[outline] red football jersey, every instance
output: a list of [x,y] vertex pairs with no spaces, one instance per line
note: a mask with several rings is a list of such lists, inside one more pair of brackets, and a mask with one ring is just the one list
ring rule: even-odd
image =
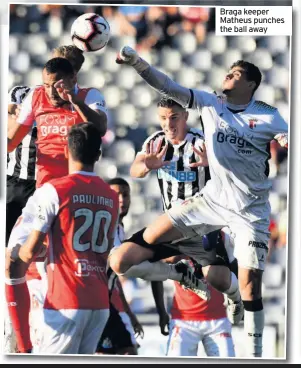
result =
[[48,289],[45,301],[44,307],[48,309],[104,309],[109,308],[108,282],[106,271],[108,252],[108,240],[114,237],[118,214],[118,195],[101,179],[93,173],[78,172],[62,178],[53,180],[46,184],[36,191],[35,196],[39,211],[34,220],[34,228],[48,234],[49,239],[47,272],[48,282]]
[[[54,178],[59,178],[68,174],[68,164],[64,154],[64,148],[67,143],[67,139],[68,129],[75,124],[82,123],[83,120],[77,111],[71,105],[66,104],[62,107],[55,107],[49,101],[43,86],[34,88],[24,101],[17,122],[23,125],[32,125],[35,120],[37,127],[37,188],[43,184]],[[105,107],[105,103],[102,96],[98,90],[94,89],[81,89],[76,87],[77,96],[95,110],[102,110],[106,111]]]
[[208,302],[204,300],[190,290],[184,290],[181,285],[177,282],[175,282],[175,293],[171,310],[172,319],[176,319],[196,321],[211,320],[218,319],[226,317],[226,310],[223,305],[224,299],[223,294],[219,292],[209,285],[208,286],[211,293],[211,298]]

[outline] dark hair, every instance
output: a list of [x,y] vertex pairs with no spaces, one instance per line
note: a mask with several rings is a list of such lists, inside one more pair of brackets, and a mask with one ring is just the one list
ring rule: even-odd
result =
[[249,81],[254,81],[256,85],[253,91],[253,93],[256,91],[260,84],[262,79],[262,75],[258,67],[251,63],[243,60],[239,60],[237,61],[231,65],[230,69],[234,68],[235,67],[241,67],[244,71],[246,74],[246,79]]
[[65,45],[54,48],[51,53],[56,53],[58,54],[69,61],[73,67],[74,71],[77,73],[81,68],[85,60],[85,58],[83,54],[83,51],[73,45]]
[[65,58],[57,57],[58,58],[53,58],[47,61],[43,69],[45,69],[47,72],[52,74],[57,73],[66,76],[73,76],[74,74],[74,70],[71,63]]
[[177,106],[183,109],[184,109],[180,104],[173,100],[169,98],[164,97],[157,103],[157,107],[170,108],[175,107],[173,106]]
[[122,178],[120,177],[116,177],[114,178],[109,180],[106,182],[110,185],[113,185],[126,186],[130,188],[130,186],[128,182]]
[[99,131],[93,123],[87,122],[73,125],[68,134],[68,147],[70,152],[73,159],[83,164],[92,165],[98,160],[102,142]]

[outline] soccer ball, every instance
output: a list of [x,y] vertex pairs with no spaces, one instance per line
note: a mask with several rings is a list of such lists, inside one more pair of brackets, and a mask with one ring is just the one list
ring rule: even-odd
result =
[[88,51],[88,52],[100,50],[106,46],[109,40],[110,36],[110,27],[108,22],[102,17],[94,13],[87,13],[78,17],[73,23],[71,29],[71,33],[72,41],[76,47],[83,51]]

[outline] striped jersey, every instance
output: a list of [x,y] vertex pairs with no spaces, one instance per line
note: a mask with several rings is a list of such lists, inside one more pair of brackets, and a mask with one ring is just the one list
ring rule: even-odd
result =
[[[7,154],[7,175],[15,177],[26,180],[36,180],[36,146],[35,144],[37,136],[37,130],[36,126],[33,126],[32,130],[25,136],[21,143],[17,146],[15,150]],[[15,104],[20,105],[29,92],[30,92],[31,88],[27,86],[14,86],[9,93],[8,104]]]
[[195,146],[197,148],[201,148],[204,142],[204,137],[202,131],[190,127],[183,141],[179,144],[175,145],[168,141],[163,130],[156,132],[147,138],[143,144],[142,149],[137,155],[146,154],[148,145],[153,142],[155,149],[163,137],[162,148],[168,145],[164,160],[170,162],[169,164],[157,170],[157,176],[161,192],[164,210],[170,209],[173,204],[177,202],[179,203],[196,194],[202,189],[209,178],[209,167],[203,167],[191,168],[189,165],[198,161],[197,155],[195,153],[192,148]]

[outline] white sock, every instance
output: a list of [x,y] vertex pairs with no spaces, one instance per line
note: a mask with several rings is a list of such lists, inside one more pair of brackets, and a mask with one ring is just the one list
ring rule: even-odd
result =
[[248,356],[255,357],[262,357],[262,338],[264,326],[264,310],[256,311],[249,311],[245,310],[244,315],[244,329],[246,340],[248,351]]
[[224,295],[225,293],[229,299],[235,302],[236,302],[240,301],[241,297],[239,289],[238,280],[234,273],[232,271],[231,273],[231,282],[230,286],[228,290],[224,291]]
[[229,228],[227,226],[222,229],[224,242],[224,246],[226,250],[229,261],[229,263],[232,263],[234,260],[235,259],[234,254],[234,241],[231,235],[231,232]]
[[145,261],[137,265],[132,266],[124,273],[119,275],[127,277],[132,277],[141,278],[145,280],[154,281],[164,281],[168,279],[179,281],[182,279],[182,273],[178,273],[175,268],[174,265],[170,264],[160,261],[152,263]]

